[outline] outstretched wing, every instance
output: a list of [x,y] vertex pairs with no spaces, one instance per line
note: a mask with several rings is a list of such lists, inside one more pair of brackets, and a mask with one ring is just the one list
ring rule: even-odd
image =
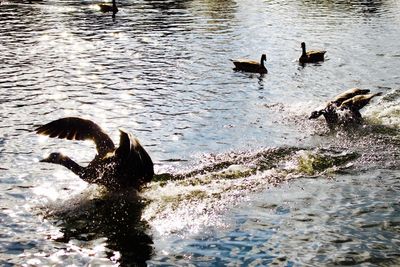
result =
[[142,185],[151,181],[153,177],[154,173],[154,165],[149,155],[141,145],[138,139],[134,137],[129,133],[120,130],[120,144],[115,153],[118,158],[120,158],[126,172],[130,172],[128,174],[136,179],[135,184]]
[[66,117],[51,122],[35,129],[36,133],[48,136],[52,138],[56,138],[72,140],[92,140],[95,142],[98,153],[100,156],[104,156],[108,153],[114,150],[114,145],[112,141],[108,135],[95,123],[89,120],[79,118],[75,117]]
[[361,109],[368,104],[373,97],[382,95],[381,91],[377,93],[361,95],[358,95],[351,98],[343,102],[339,108],[340,109],[342,109],[346,108],[359,111]]
[[356,88],[353,88],[349,89],[336,96],[331,102],[332,103],[336,104],[336,106],[340,106],[343,102],[354,97],[355,96],[360,95],[364,95],[369,93],[371,91],[368,89],[362,89]]

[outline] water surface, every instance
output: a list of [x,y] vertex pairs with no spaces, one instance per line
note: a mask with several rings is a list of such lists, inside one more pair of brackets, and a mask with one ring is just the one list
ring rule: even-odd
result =
[[[400,5],[396,0],[366,1],[258,1],[204,0],[182,1],[129,0],[121,2],[115,20],[108,14],[101,14],[93,1],[2,1],[0,5],[0,119],[0,222],[0,263],[6,266],[31,265],[102,264],[175,265],[282,265],[287,266],[361,264],[367,266],[399,264],[399,183],[400,65]],[[85,165],[96,153],[92,143],[40,138],[32,132],[36,126],[66,116],[77,116],[94,120],[118,143],[118,128],[124,128],[138,137],[155,162],[156,179],[142,194],[142,201],[131,195],[111,195],[96,186],[89,186],[63,167],[38,162],[44,155],[59,150]],[[362,112],[366,122],[363,126],[330,132],[322,120],[307,121],[309,113],[335,95],[352,86],[383,92],[384,96],[374,99]],[[266,52],[269,74],[263,76],[233,71],[229,59],[243,57],[257,59]],[[327,49],[326,62],[301,67],[297,61],[302,40],[310,49]]]

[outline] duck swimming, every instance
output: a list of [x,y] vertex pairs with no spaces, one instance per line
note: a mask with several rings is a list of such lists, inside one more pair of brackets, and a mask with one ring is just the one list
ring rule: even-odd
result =
[[306,46],[304,42],[301,43],[302,53],[299,59],[300,64],[301,63],[313,63],[321,61],[324,61],[324,55],[326,52],[327,51],[322,51],[314,50],[306,51]]
[[59,153],[52,153],[46,158],[39,162],[45,162],[59,164],[67,168],[73,172],[86,182],[102,185],[113,190],[118,190],[131,187],[138,190],[144,185],[152,180],[154,173],[153,162],[148,154],[141,145],[138,140],[129,133],[120,130],[120,140],[119,147],[115,148],[114,144],[110,137],[95,123],[89,120],[73,117],[66,117],[51,122],[35,129],[36,133],[54,138],[73,140],[92,140],[96,145],[98,154],[95,157],[86,167],[79,165],[70,158]]
[[103,3],[102,4],[98,4],[99,8],[100,6],[100,11],[105,13],[108,12],[113,12],[113,14],[114,14],[118,12],[118,8],[116,4],[116,0],[112,0],[112,5]]
[[257,61],[246,59],[239,59],[231,60],[235,66],[234,70],[241,71],[264,74],[268,73],[268,71],[266,67],[265,68],[266,55],[264,54],[263,53],[259,62]]

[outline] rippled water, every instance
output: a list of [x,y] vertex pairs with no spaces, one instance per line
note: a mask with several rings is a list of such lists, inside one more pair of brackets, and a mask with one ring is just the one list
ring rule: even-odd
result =
[[[396,0],[308,1],[251,1],[211,0],[177,1],[133,0],[121,1],[116,18],[100,13],[94,1],[2,1],[0,5],[0,159],[0,264],[5,266],[22,265],[136,265],[273,265],[296,266],[340,265],[389,266],[400,264],[399,149],[400,103],[400,3]],[[78,116],[95,120],[118,143],[118,128],[125,128],[138,137],[154,160],[157,175],[154,182],[139,196],[111,194],[95,186],[89,186],[64,168],[37,162],[47,153],[60,150],[79,162],[86,163],[95,155],[95,146],[90,143],[40,138],[33,133],[33,127],[64,116]],[[359,127],[329,131],[322,120],[307,121],[309,113],[339,92],[352,87],[360,87],[383,92],[384,96],[376,98],[362,112],[366,123]],[[266,52],[269,74],[263,76],[232,71],[231,58],[246,57],[257,59]],[[311,48],[327,49],[326,62],[300,67],[297,61],[302,40]]]

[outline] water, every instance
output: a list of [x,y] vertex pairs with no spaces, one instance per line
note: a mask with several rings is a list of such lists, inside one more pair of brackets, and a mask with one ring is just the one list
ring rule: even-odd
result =
[[[399,227],[399,204],[393,202],[397,192],[393,189],[398,183],[399,172],[373,171],[373,178],[368,175],[346,175],[328,182],[322,179],[301,179],[253,196],[249,202],[231,211],[235,219],[228,231],[215,231],[205,238],[201,236],[185,242],[184,248],[174,248],[170,254],[151,262],[157,264],[166,261],[180,265],[186,265],[190,263],[201,264],[206,260],[216,264],[256,266],[277,265],[291,266],[296,265],[306,266],[331,265],[352,265],[356,264],[393,266],[399,263],[398,237]],[[375,188],[368,188],[365,183]]]
[[[0,6],[0,118],[0,222],[0,263],[5,266],[134,265],[260,266],[265,265],[301,266],[336,265],[390,266],[400,264],[399,206],[398,201],[399,185],[400,67],[400,5],[397,0],[363,1],[212,1],[122,1],[114,21],[109,14],[100,14],[94,1],[45,1],[37,2],[2,0]],[[157,177],[140,196],[110,194],[95,186],[89,186],[63,167],[37,162],[52,151],[61,151],[84,165],[96,154],[92,143],[47,139],[36,136],[33,131],[36,126],[64,116],[78,116],[94,120],[118,143],[118,128],[125,128],[137,136],[154,160]],[[362,112],[366,122],[364,126],[330,132],[322,120],[307,121],[309,113],[339,92],[352,87],[360,87],[383,92],[384,96],[374,99]],[[263,52],[267,54],[267,76],[235,72],[229,58],[249,57],[257,60]],[[308,48],[327,49],[326,62],[300,67],[296,61],[300,54],[300,41],[306,41]]]

